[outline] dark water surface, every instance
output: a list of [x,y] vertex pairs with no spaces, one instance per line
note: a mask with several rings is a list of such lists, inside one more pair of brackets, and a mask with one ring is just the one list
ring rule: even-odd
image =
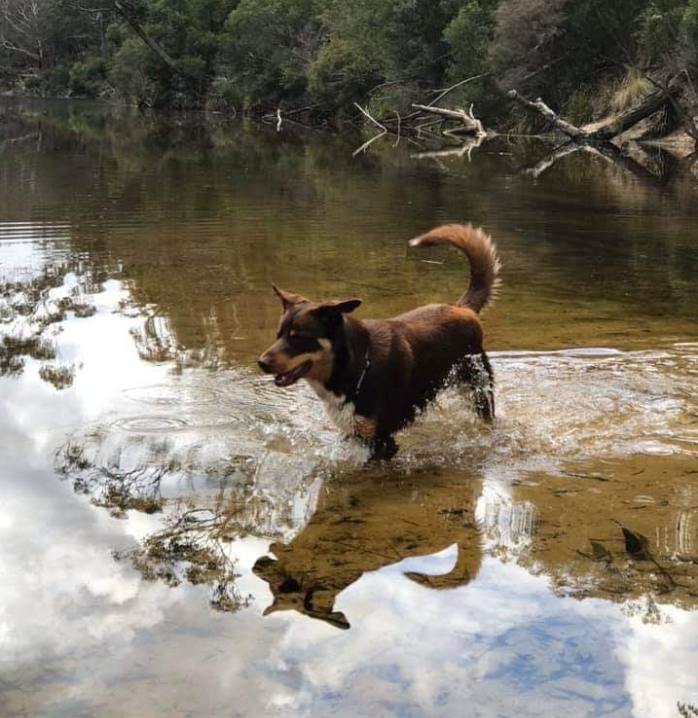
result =
[[[352,157],[363,138],[183,117],[156,118],[84,104],[4,102],[0,116],[0,717],[260,716],[592,716],[677,718],[677,703],[698,702],[698,179],[667,157],[648,155],[642,166],[578,153],[535,176],[525,172],[545,150],[488,143],[468,155],[414,156],[429,149],[390,139]],[[478,425],[462,396],[450,391],[399,440],[403,450],[389,466],[365,468],[363,449],[342,439],[307,386],[278,389],[251,364],[273,338],[279,311],[270,283],[317,298],[362,296],[361,316],[387,316],[432,300],[454,301],[468,281],[465,263],[456,253],[407,250],[406,239],[442,221],[473,221],[493,232],[504,264],[502,298],[484,319],[497,380],[498,422],[489,430]]]

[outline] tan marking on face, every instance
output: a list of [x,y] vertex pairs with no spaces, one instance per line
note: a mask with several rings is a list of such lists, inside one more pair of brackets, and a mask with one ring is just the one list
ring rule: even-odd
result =
[[292,357],[288,356],[282,348],[283,340],[279,340],[272,345],[261,358],[271,365],[273,374],[287,374],[308,361],[312,363],[312,368],[302,377],[324,382],[330,379],[333,366],[333,354],[330,341],[325,338],[317,338],[318,342],[321,346],[321,350],[314,352],[308,352]]
[[316,339],[321,346],[321,351],[314,353],[313,366],[304,378],[325,383],[330,379],[332,373],[334,362],[334,355],[332,351],[332,346],[330,340],[323,338]]
[[324,353],[319,351],[320,352],[306,353],[298,355],[290,359],[285,365],[283,369],[284,373],[291,371],[308,361],[312,362],[314,364],[322,358]]

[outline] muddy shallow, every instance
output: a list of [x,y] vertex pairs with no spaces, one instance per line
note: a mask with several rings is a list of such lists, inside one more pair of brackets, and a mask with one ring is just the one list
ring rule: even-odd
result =
[[[416,158],[410,144],[374,143],[365,155],[351,156],[361,139],[176,117],[157,119],[80,104],[5,105],[0,128],[0,715],[4,716],[518,716],[679,717],[677,702],[698,704],[698,253],[696,179],[686,170],[660,154],[649,171],[573,154],[535,178],[522,170],[538,161],[540,149],[487,144],[465,157]],[[504,265],[502,298],[484,317],[496,377],[499,418],[492,429],[479,426],[464,396],[449,390],[399,441],[403,450],[389,466],[365,468],[362,448],[341,439],[307,386],[278,390],[252,363],[273,336],[279,310],[269,282],[314,297],[362,296],[361,316],[388,316],[427,301],[455,299],[468,279],[463,261],[453,252],[422,253],[406,248],[406,239],[440,221],[483,223],[498,242]]]

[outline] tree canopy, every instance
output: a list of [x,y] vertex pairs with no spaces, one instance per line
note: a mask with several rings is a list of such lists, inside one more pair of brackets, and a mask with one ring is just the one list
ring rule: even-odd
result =
[[88,0],[0,0],[0,82],[27,94],[108,97],[147,107],[193,108],[212,106],[222,110],[256,112],[310,108],[327,116],[355,114],[354,101],[368,106],[376,116],[408,112],[411,104],[434,97],[441,89],[470,77],[483,76],[451,93],[448,100],[458,104],[474,103],[485,118],[514,119],[503,94],[512,87],[542,97],[578,122],[625,104],[650,91],[648,73],[683,73],[690,81],[696,77],[698,54],[698,0],[626,0],[612,4],[603,0]]

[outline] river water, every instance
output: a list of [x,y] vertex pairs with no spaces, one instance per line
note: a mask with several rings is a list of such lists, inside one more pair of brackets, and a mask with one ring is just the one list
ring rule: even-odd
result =
[[[677,718],[678,704],[698,703],[698,178],[668,156],[648,152],[640,164],[577,153],[531,172],[547,150],[541,145],[486,143],[468,153],[429,155],[429,141],[382,139],[355,156],[365,137],[191,116],[155,117],[91,104],[3,101],[0,113],[0,715],[61,718],[206,716],[535,717],[550,715]],[[472,221],[494,234],[504,266],[501,298],[482,318],[497,382],[498,419],[490,429],[479,425],[462,395],[449,391],[399,439],[401,451],[389,465],[367,466],[362,448],[342,439],[307,386],[278,389],[253,364],[274,337],[280,309],[270,283],[317,299],[361,296],[360,317],[386,317],[429,301],[454,301],[467,283],[467,265],[455,252],[409,250],[405,240],[444,221]]]

